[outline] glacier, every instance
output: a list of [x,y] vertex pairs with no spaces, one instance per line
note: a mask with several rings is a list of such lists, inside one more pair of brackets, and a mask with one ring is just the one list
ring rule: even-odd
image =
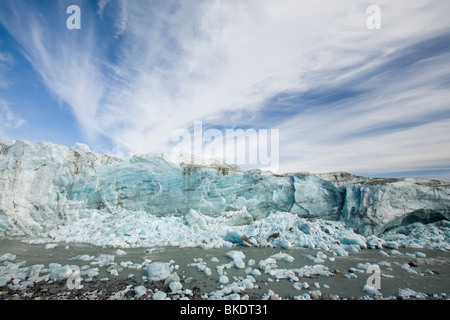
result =
[[305,172],[286,174],[275,174],[258,170],[243,170],[235,165],[213,162],[200,165],[173,159],[164,154],[136,155],[127,160],[92,152],[87,145],[77,144],[71,148],[46,142],[32,144],[26,141],[0,141],[0,237],[23,237],[35,242],[67,241],[122,247],[151,246],[199,246],[210,247],[239,245],[274,246],[285,248],[301,246],[350,251],[385,246],[394,248],[399,246],[450,249],[450,184],[442,181],[406,178],[391,179],[362,177],[343,172],[314,174]]

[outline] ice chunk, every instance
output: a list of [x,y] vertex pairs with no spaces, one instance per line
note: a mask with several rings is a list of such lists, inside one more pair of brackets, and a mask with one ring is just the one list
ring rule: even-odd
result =
[[71,276],[73,271],[68,264],[63,266],[61,264],[55,263],[50,263],[49,265],[49,269],[50,273],[49,274],[49,278],[52,280],[62,280],[66,279],[70,276]]
[[169,287],[173,293],[177,293],[182,291],[183,286],[180,281],[174,281],[169,284]]
[[222,284],[227,284],[229,282],[229,278],[225,275],[221,275],[219,278],[219,282]]
[[135,297],[139,298],[140,297],[146,294],[147,292],[147,288],[143,286],[138,286],[134,288]]
[[327,255],[320,251],[319,250],[316,254],[316,257],[320,259],[326,259],[327,257]]
[[0,256],[0,262],[9,261],[14,261],[16,259],[16,255],[9,253],[5,253],[1,255]]
[[166,300],[167,296],[167,294],[165,292],[161,291],[157,291],[157,292],[153,294],[153,300]]
[[44,267],[44,265],[42,264],[37,264],[32,266],[31,266],[28,271],[27,276],[28,280],[32,281],[36,281],[39,277],[39,275],[41,271]]
[[381,294],[375,287],[371,286],[370,286],[366,284],[366,286],[365,284],[362,290],[372,295],[381,295]]
[[12,279],[8,276],[4,275],[0,275],[0,287],[3,286],[4,286]]
[[270,256],[270,257],[276,260],[282,260],[288,262],[292,262],[296,259],[290,255],[286,253],[279,252],[279,253]]
[[122,256],[127,254],[124,250],[120,249],[119,249],[114,253],[117,255]]
[[204,216],[193,209],[190,209],[188,213],[185,217],[188,224],[194,228],[194,230],[205,229],[207,228],[208,223],[205,217],[206,216]]
[[303,288],[303,284],[299,282],[294,282],[293,284],[293,288],[297,290],[302,290]]
[[292,245],[291,242],[285,239],[281,239],[283,240],[278,241],[278,245],[282,248],[284,249],[288,249],[291,248]]
[[119,273],[117,269],[111,269],[110,272],[111,276],[119,276]]
[[366,241],[362,236],[355,234],[351,234],[353,235],[346,235],[339,238],[339,242],[340,240],[341,244],[348,245],[356,245],[360,247],[361,249],[365,249],[367,248]]
[[345,250],[343,247],[338,247],[340,248],[336,249],[335,253],[339,256],[348,256],[348,252],[346,251]]
[[380,256],[389,257],[389,254],[381,250],[380,249],[379,254]]
[[426,256],[426,254],[422,252],[416,252],[414,253],[417,258],[425,258]]
[[99,274],[99,269],[97,268],[89,268],[80,272],[81,275],[87,275],[88,278],[93,278],[98,276]]
[[412,269],[410,265],[406,263],[405,263],[400,267],[410,273],[412,273],[418,275],[418,272]]
[[376,264],[379,264],[377,265],[389,267],[392,265],[388,262],[386,261],[382,261]]
[[268,257],[270,258],[263,259],[265,260],[260,260],[258,264],[259,269],[265,271],[265,270],[269,270],[274,266],[276,266],[276,260],[272,258]]
[[261,274],[261,272],[257,269],[253,269],[251,273],[253,276],[260,276]]
[[226,256],[232,259],[233,259],[233,263],[235,267],[240,269],[245,268],[245,262],[242,260],[245,258],[245,254],[241,251],[233,250],[226,253]]
[[252,289],[254,288],[254,284],[253,283],[250,279],[247,278],[242,280],[242,284],[245,288],[246,289]]
[[75,257],[69,259],[72,260],[77,260],[86,261],[90,261],[94,259],[94,256],[90,256],[86,254],[84,255],[79,255]]
[[317,257],[315,257],[309,254],[305,255],[304,254],[304,258],[312,261],[316,263],[323,263],[324,261],[324,260]]
[[224,238],[225,241],[228,241],[235,244],[240,244],[242,243],[241,236],[238,232],[234,231],[231,231],[227,233]]
[[110,265],[115,260],[115,256],[114,255],[102,254],[100,256],[95,259],[98,265],[101,267]]
[[372,235],[368,237],[367,238],[367,245],[369,248],[376,249],[381,249],[383,246],[384,240],[377,237],[378,236]]
[[412,299],[410,298],[421,299],[426,299],[427,297],[427,295],[423,293],[417,292],[411,289],[407,288],[403,289],[399,289],[398,291],[398,295],[406,299]]
[[117,292],[108,299],[111,300],[119,300],[123,299],[124,296],[131,290],[132,286],[133,285],[129,285],[124,289],[122,290]]
[[204,272],[206,276],[210,276],[212,275],[212,271],[209,267],[205,267]]
[[234,264],[235,268],[240,269],[244,269],[245,267],[245,263],[244,261],[239,259],[235,259],[233,262],[233,266]]
[[166,286],[170,285],[170,283],[174,282],[178,282],[180,281],[180,277],[175,273],[173,273],[169,275],[164,281],[164,285]]
[[147,270],[148,278],[151,280],[164,280],[171,275],[173,268],[170,263],[164,262],[152,262],[147,266]]

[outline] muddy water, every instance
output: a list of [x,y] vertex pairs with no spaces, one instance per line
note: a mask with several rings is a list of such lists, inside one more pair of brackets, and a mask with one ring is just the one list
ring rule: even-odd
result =
[[[328,257],[324,262],[316,263],[305,258],[305,254],[315,256],[318,250],[299,248],[286,250],[270,248],[239,247],[210,249],[167,247],[158,249],[141,248],[123,249],[127,254],[122,256],[115,255],[115,263],[130,261],[134,263],[141,263],[146,259],[165,262],[172,260],[179,266],[177,273],[181,278],[185,288],[199,288],[202,293],[208,293],[221,288],[216,266],[229,263],[230,259],[225,256],[229,250],[239,250],[245,254],[245,263],[250,259],[256,260],[255,269],[259,261],[279,252],[284,252],[295,258],[294,262],[277,261],[278,269],[298,269],[306,265],[323,264],[332,272],[337,269],[342,272],[331,276],[314,276],[310,278],[303,277],[300,281],[309,283],[310,288],[298,290],[293,287],[293,282],[286,279],[276,279],[263,272],[255,277],[258,288],[245,291],[250,298],[258,299],[270,289],[283,298],[291,298],[313,290],[319,290],[324,295],[332,294],[344,298],[361,297],[369,294],[362,289],[371,275],[358,263],[378,264],[382,261],[388,262],[390,266],[381,265],[380,290],[383,297],[397,296],[400,289],[407,288],[427,294],[450,294],[450,253],[436,250],[414,249],[400,249],[401,255],[380,256],[380,250],[364,250],[357,253],[352,253],[347,257],[334,257],[334,261],[330,260],[331,254],[324,252]],[[45,244],[28,244],[18,240],[4,240],[0,241],[0,254],[11,253],[17,256],[15,263],[25,261],[27,266],[54,263],[94,267],[93,261],[70,260],[75,256],[87,254],[96,257],[102,254],[115,254],[118,248],[105,248],[82,244],[73,244],[59,243],[55,248],[45,249]],[[118,279],[127,279],[131,273],[135,279],[143,283],[142,277],[147,275],[145,267],[139,270],[135,269],[123,268],[118,277],[111,276],[105,267],[100,267],[98,279],[107,277],[111,280]],[[201,258],[212,271],[212,275],[208,276],[190,264]],[[231,283],[234,277],[246,277],[244,269],[225,269]],[[417,267],[411,267],[419,274],[414,274],[402,268],[402,265],[413,261],[417,263]],[[403,255],[408,252],[412,253],[417,251],[425,253],[426,258],[411,258]],[[354,273],[356,278],[348,278],[344,275]],[[212,257],[218,258],[219,262],[211,262]],[[384,249],[385,253],[390,253],[390,249]],[[352,268],[357,268],[352,272],[348,272]]]

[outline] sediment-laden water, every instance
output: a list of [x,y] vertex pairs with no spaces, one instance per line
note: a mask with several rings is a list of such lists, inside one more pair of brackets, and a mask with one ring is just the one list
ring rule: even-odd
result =
[[[0,243],[0,256],[5,261],[0,261],[0,281],[7,282],[0,287],[0,299],[150,299],[161,296],[154,293],[161,291],[166,299],[310,299],[380,299],[446,299],[450,294],[450,253],[445,251],[420,249],[367,249],[344,256],[336,256],[329,252],[304,248],[281,249],[264,247],[248,247],[240,246],[210,249],[169,247],[151,248],[128,248],[124,249],[69,243],[57,243],[55,247],[44,244],[29,244],[16,239],[10,240],[2,239]],[[151,262],[169,262],[172,268],[171,272],[177,275],[183,287],[176,292],[170,288],[170,281],[149,281],[147,267]],[[51,264],[79,266],[81,272],[80,278],[81,289],[72,288],[69,283],[73,283],[75,273],[49,277]],[[232,250],[243,252],[243,265],[233,264],[234,260],[226,255]],[[40,265],[38,277],[31,278],[30,272],[35,265]],[[380,273],[366,269],[372,265],[377,265]],[[220,283],[220,274],[228,277],[228,283]],[[261,261],[268,261],[269,256],[273,258],[272,263],[264,265]],[[376,279],[379,285],[378,294],[372,290],[377,284]]]

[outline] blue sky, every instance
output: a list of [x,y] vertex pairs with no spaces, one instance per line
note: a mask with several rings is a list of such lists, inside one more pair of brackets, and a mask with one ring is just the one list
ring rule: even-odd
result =
[[[43,140],[68,146],[81,142],[88,144],[93,151],[127,157],[133,154],[160,152],[170,153],[174,145],[169,139],[176,129],[192,130],[195,121],[202,121],[205,127],[224,131],[229,128],[279,129],[279,172],[307,171],[312,172],[344,171],[370,176],[431,178],[450,181],[450,22],[447,16],[450,6],[449,1],[367,1],[229,0],[168,1],[110,0],[86,1],[77,0],[39,1],[1,0],[0,5],[0,140],[24,139],[35,143]],[[381,29],[372,30],[366,28],[367,6],[377,4],[381,10]],[[81,10],[81,30],[68,30],[66,25],[68,5],[78,5]]]

